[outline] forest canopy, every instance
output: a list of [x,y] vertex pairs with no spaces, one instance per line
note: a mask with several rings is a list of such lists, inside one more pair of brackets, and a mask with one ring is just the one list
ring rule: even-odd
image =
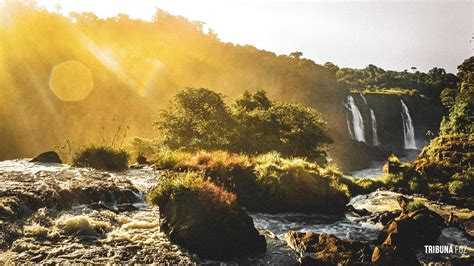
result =
[[225,150],[233,152],[241,152],[249,154],[262,154],[272,151],[276,151],[287,157],[304,157],[324,163],[325,161],[324,145],[333,142],[328,134],[326,124],[316,110],[296,104],[269,100],[265,91],[261,90],[254,93],[246,92],[235,100],[230,107],[225,105],[222,94],[203,88],[187,88],[175,94],[170,110],[163,110],[155,124],[160,134],[159,139],[162,145],[172,149],[179,149],[188,151],[209,150]]

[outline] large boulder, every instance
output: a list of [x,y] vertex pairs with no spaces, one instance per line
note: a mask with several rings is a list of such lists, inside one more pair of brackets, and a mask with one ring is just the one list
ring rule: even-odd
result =
[[246,211],[235,203],[229,203],[228,205],[214,204],[202,200],[198,192],[193,190],[183,189],[174,192],[168,197],[158,199],[158,203],[162,220],[161,228],[170,238],[173,242],[182,246],[188,249],[192,252],[197,253],[199,257],[220,260],[225,260],[233,258],[246,256],[266,251],[266,242],[264,237],[255,229],[253,221]]
[[49,151],[42,153],[30,161],[30,162],[47,163],[62,163],[62,162],[59,156],[56,152],[52,151]]
[[[423,245],[432,244],[437,240],[441,233],[440,227],[444,224],[443,218],[436,213],[425,208],[408,213],[404,212],[399,216],[386,225],[380,233],[376,242],[377,246],[375,248],[371,259],[374,264],[379,265],[421,265],[416,257],[415,250],[423,247]],[[400,197],[399,201],[403,206],[405,201]]]
[[288,245],[297,251],[301,254],[300,260],[302,265],[352,265],[370,262],[372,251],[367,243],[359,241],[340,239],[332,235],[323,233],[319,234],[311,232],[303,233],[305,232],[291,231],[285,235],[285,239]]

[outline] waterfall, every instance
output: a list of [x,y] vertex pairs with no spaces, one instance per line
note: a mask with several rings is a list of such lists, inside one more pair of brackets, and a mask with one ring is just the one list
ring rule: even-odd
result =
[[417,149],[415,141],[415,133],[413,123],[408,108],[402,99],[400,99],[402,108],[402,110],[401,114],[403,122],[404,138],[404,148],[407,149]]
[[368,106],[368,103],[365,97],[362,93],[358,94],[360,95],[366,105]]
[[352,115],[353,132],[353,136],[357,141],[361,141],[365,142],[364,129],[364,125],[363,118],[359,110],[354,101],[353,97],[350,94],[347,98],[348,109],[351,111]]
[[[354,133],[353,133],[351,128],[349,115],[346,112],[346,120],[348,129],[349,135],[351,139],[354,139]],[[348,109],[350,110],[349,107]]]
[[379,139],[378,141],[377,129],[376,118],[373,109],[370,109],[370,113],[372,126],[373,140],[373,146],[379,146],[380,144]]

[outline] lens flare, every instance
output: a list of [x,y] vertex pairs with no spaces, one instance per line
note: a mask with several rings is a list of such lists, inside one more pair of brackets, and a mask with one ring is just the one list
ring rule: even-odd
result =
[[51,89],[58,98],[64,101],[77,101],[82,100],[88,96],[92,89],[93,83],[91,72],[88,67],[81,63],[73,60],[71,60],[55,66],[52,70],[49,84]]
[[163,63],[156,59],[148,58],[138,62],[134,64],[130,72],[133,86],[134,86],[137,93],[142,96],[147,96],[149,90],[153,87],[154,83],[158,77],[159,74],[164,67]]

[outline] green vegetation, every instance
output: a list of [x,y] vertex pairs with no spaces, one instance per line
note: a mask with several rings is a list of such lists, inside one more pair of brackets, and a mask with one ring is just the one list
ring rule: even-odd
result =
[[322,175],[322,172],[331,173],[331,171],[324,170],[316,164],[308,162],[299,158],[285,159],[276,153],[269,153],[255,158],[256,183],[262,190],[264,195],[263,200],[267,202],[269,208],[273,211],[309,211],[327,213],[339,213],[345,210],[345,206],[348,202],[349,198],[348,188],[343,184],[339,182],[337,178],[331,175]]
[[355,89],[350,91],[353,93],[358,93],[362,92],[364,94],[375,94],[394,95],[399,95],[397,96],[405,95],[416,96],[420,95],[420,92],[416,90],[412,89],[400,88],[391,88],[389,89],[364,89],[363,91],[355,90]]
[[[433,139],[428,146],[425,147],[412,164],[405,166],[405,170],[398,171],[405,179],[416,178],[413,182],[408,184],[411,188],[435,195],[445,195],[468,197],[472,197],[474,189],[473,172],[474,130],[474,77],[473,73],[474,65],[474,56],[463,62],[458,68],[458,77],[459,79],[458,88],[450,89],[443,92],[441,100],[446,107],[450,108],[450,112],[448,116],[443,119],[440,128],[440,135]],[[426,192],[424,188],[425,183],[428,188]],[[419,189],[421,185],[424,189]]]
[[[252,158],[245,155],[229,153],[224,151],[205,152],[201,151],[193,154],[170,151],[164,151],[156,157],[164,158],[167,162],[156,161],[156,165],[163,169],[187,173],[199,172],[209,181],[224,189],[237,195],[237,202],[251,211],[278,212],[293,211],[331,213],[342,213],[349,198],[349,188],[340,181],[341,173],[332,165],[323,167],[300,158],[286,159],[276,152],[265,154]],[[163,168],[166,164],[170,168]]]
[[97,169],[107,170],[112,171],[122,171],[128,169],[128,162],[129,154],[124,150],[119,150],[106,146],[98,146],[92,145],[83,148],[74,154],[72,161],[74,166],[81,167],[89,167]]
[[188,88],[177,93],[169,110],[163,110],[155,125],[160,134],[159,141],[164,147],[175,150],[197,151],[202,150],[226,150],[232,152],[240,152],[250,154],[260,154],[272,151],[276,151],[288,157],[301,156],[324,163],[326,155],[323,149],[324,145],[332,142],[328,135],[326,125],[317,111],[313,109],[295,104],[277,102],[269,100],[264,91],[258,91],[253,94],[246,92],[233,103],[230,108],[225,105],[222,94],[203,88],[196,89]]
[[409,201],[406,207],[406,211],[409,212],[413,212],[421,209],[425,209],[426,207],[421,200],[417,199],[414,200],[410,201]]
[[457,78],[455,75],[447,73],[441,68],[433,68],[427,73],[418,72],[414,66],[411,70],[414,72],[409,72],[406,70],[402,72],[392,71],[383,69],[374,65],[369,65],[363,69],[358,69],[342,68],[337,70],[336,77],[338,81],[344,87],[354,90],[358,92],[362,91],[365,93],[392,94],[403,95],[401,94],[418,95],[423,95],[437,101],[443,90],[456,88]]
[[199,172],[175,172],[165,171],[160,177],[160,181],[157,187],[150,192],[147,198],[151,203],[159,204],[160,200],[164,200],[169,198],[180,191],[186,190],[187,191],[191,191],[198,194],[200,200],[216,208],[223,208],[228,205],[234,204],[236,199],[235,194],[228,192],[224,189],[205,179],[204,175]]

